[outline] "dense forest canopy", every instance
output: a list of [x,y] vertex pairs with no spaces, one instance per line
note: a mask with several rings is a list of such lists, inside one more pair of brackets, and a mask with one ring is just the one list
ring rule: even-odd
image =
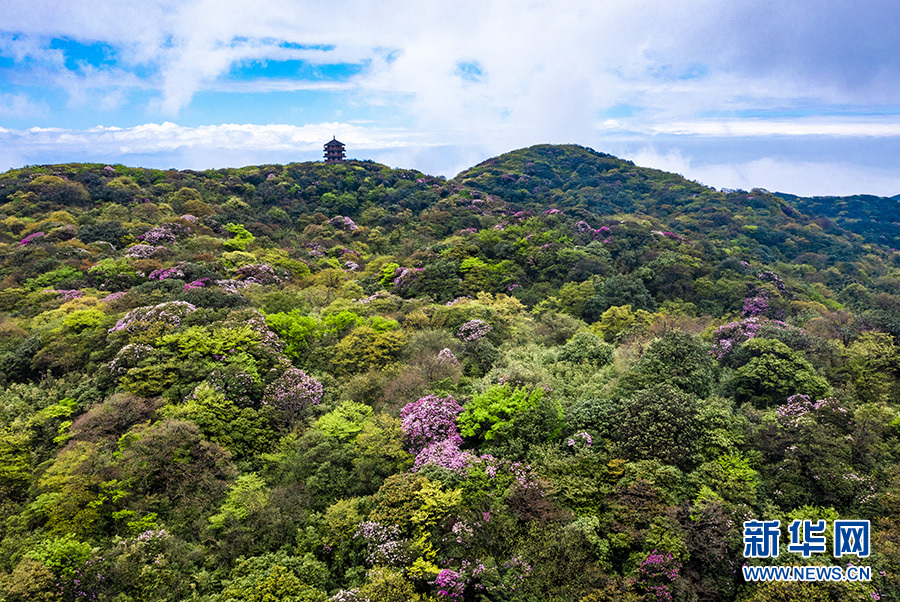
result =
[[[199,172],[78,164],[27,167],[0,174],[0,600],[112,600],[303,601],[900,600],[900,214],[896,198],[808,199],[759,191],[722,191],[578,146],[539,145],[490,159],[448,180],[365,161],[271,165]],[[788,553],[788,524],[794,520],[870,520],[872,555],[864,559]],[[815,564],[872,566],[871,583],[745,583],[743,564]],[[764,561],[744,558],[742,524],[754,520],[782,520],[781,555]]]

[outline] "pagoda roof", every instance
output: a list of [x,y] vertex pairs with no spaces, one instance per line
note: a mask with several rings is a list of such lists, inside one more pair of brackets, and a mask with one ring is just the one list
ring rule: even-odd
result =
[[325,146],[326,148],[331,147],[342,147],[346,146],[342,143],[336,140],[336,138],[333,138],[331,142],[326,143]]

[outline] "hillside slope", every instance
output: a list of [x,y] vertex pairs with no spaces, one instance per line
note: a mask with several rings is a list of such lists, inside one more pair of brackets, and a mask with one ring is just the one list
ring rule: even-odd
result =
[[[876,212],[860,199],[851,220],[817,199],[784,198],[758,190],[726,193],[581,147],[540,145],[495,157],[448,180],[368,162],[269,165],[198,172],[84,164],[36,166],[0,173],[0,600],[138,600],[471,601],[726,600],[810,599],[809,584],[755,585],[743,582],[742,522],[751,519],[870,519],[872,583],[812,585],[825,600],[900,599],[896,500],[900,497],[900,253],[878,242]],[[796,564],[783,539],[779,564]]]

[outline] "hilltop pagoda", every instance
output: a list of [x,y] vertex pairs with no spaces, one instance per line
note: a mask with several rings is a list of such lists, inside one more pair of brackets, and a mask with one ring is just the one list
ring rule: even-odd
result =
[[329,142],[324,145],[324,153],[325,163],[339,163],[345,161],[345,145],[334,138]]

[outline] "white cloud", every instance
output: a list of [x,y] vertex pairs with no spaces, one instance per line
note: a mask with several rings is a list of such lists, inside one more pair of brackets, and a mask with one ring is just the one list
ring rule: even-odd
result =
[[[348,0],[332,3],[293,0],[149,0],[130,4],[114,0],[6,0],[0,34],[0,53],[29,66],[14,73],[18,89],[51,85],[67,91],[71,113],[87,109],[120,110],[114,123],[131,124],[167,119],[176,121],[205,101],[203,91],[229,92],[226,102],[247,103],[241,92],[256,92],[253,102],[265,103],[259,92],[329,92],[334,99],[332,114],[299,105],[295,115],[320,123],[292,125],[214,125],[190,128],[168,124],[137,125],[127,128],[14,134],[31,161],[42,157],[121,156],[173,162],[188,158],[192,167],[258,162],[299,152],[318,153],[322,139],[335,134],[373,155],[446,174],[500,152],[541,142],[573,142],[603,146],[628,137],[649,145],[662,138],[729,140],[774,137],[900,138],[900,119],[828,117],[837,113],[877,115],[900,105],[900,50],[894,24],[900,20],[900,5],[893,1],[786,3],[781,0],[634,0],[627,2],[511,0],[463,0],[451,2]],[[886,189],[894,184],[889,172],[860,167],[862,159],[821,158],[814,165],[769,155],[763,150],[736,161],[732,169],[713,155],[684,152],[688,167],[729,187],[791,185],[790,190],[827,185],[829,172],[849,187],[855,174],[870,177],[864,184]],[[234,75],[237,66],[298,59],[328,72],[329,65],[350,64],[360,67],[353,77],[268,77],[246,80]],[[68,67],[62,50],[49,47],[54,37],[110,45],[118,59],[114,65]],[[381,124],[351,125],[358,116],[371,117],[373,107],[389,107],[402,130]],[[813,116],[802,119],[708,118],[753,111],[777,115],[795,112]],[[216,121],[252,121],[245,112],[230,118],[232,106],[215,107]],[[21,106],[17,93],[0,97],[0,117]],[[478,77],[463,77],[459,64],[478,65]],[[766,181],[743,183],[743,179],[759,176]],[[804,174],[822,174],[818,184]]]
[[881,119],[841,118],[830,120],[818,118],[802,118],[800,119],[764,119],[724,120],[714,119],[699,121],[671,122],[652,125],[649,130],[655,134],[695,135],[720,137],[797,136],[866,137],[900,137],[900,119]]
[[[149,1],[127,6],[115,1],[70,1],[61,6],[48,0],[10,0],[3,29],[25,33],[14,40],[15,51],[52,55],[59,65],[59,53],[35,45],[35,39],[62,36],[84,41],[100,41],[116,47],[127,66],[151,65],[163,109],[173,115],[190,103],[196,92],[216,87],[233,66],[247,62],[299,58],[315,64],[346,62],[368,64],[371,69],[355,80],[369,93],[409,94],[410,108],[426,125],[442,118],[453,127],[464,127],[467,119],[494,123],[499,115],[519,127],[580,128],[587,115],[624,101],[642,106],[647,112],[684,117],[708,109],[752,107],[778,100],[789,105],[802,101],[849,102],[879,97],[882,104],[896,103],[898,91],[884,83],[900,71],[896,37],[885,34],[898,10],[889,3],[870,7],[813,5],[790,9],[768,0],[699,1],[685,4],[651,0],[617,3],[576,0],[567,3],[500,0],[445,3],[346,1],[335,4],[295,0],[239,0]],[[459,77],[455,66],[461,61],[478,62],[485,74],[476,83]],[[395,51],[396,61],[380,60],[385,49]]]
[[29,117],[49,113],[49,108],[45,103],[35,102],[24,94],[6,94],[0,93],[0,117],[7,117],[18,118]]
[[253,156],[277,156],[284,161],[317,159],[321,156],[323,143],[335,135],[347,145],[351,157],[372,158],[367,155],[387,152],[409,147],[423,148],[429,146],[409,132],[343,123],[324,123],[301,126],[281,125],[227,124],[211,126],[190,127],[164,122],[124,128],[100,126],[85,130],[75,130],[60,128],[33,128],[26,130],[0,129],[0,146],[17,149],[17,153],[0,158],[8,162],[1,169],[21,166],[12,160],[32,162],[35,157],[51,156],[53,161],[119,161],[138,156],[149,162],[145,166],[170,166],[173,160],[187,156],[191,158],[191,167],[196,169],[240,165],[236,161],[245,160],[243,164],[262,163]]
[[757,188],[806,196],[835,196],[861,194],[892,196],[900,193],[900,177],[895,170],[874,168],[849,162],[805,161],[768,157],[750,161],[727,163],[708,163],[700,162],[676,152],[661,153],[651,148],[646,148],[632,157],[636,164],[681,174],[685,177],[718,188],[741,189],[747,190]]

